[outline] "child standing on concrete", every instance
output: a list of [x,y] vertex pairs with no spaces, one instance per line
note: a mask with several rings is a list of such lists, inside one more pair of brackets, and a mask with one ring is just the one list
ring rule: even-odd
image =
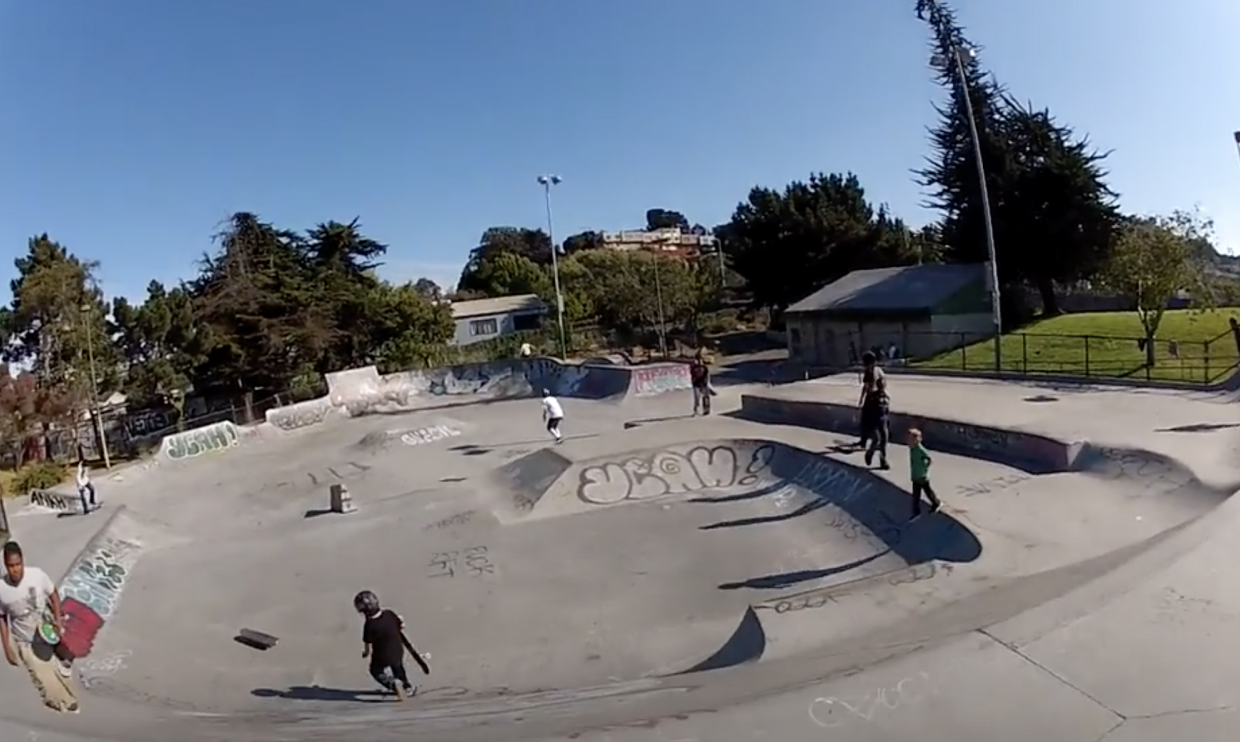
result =
[[563,442],[560,426],[564,417],[564,413],[561,404],[551,393],[549,389],[542,389],[542,416],[546,423],[546,429],[554,438],[558,445]]
[[931,503],[930,512],[935,513],[941,509],[942,504],[932,488],[929,479],[929,470],[932,460],[922,441],[923,436],[919,429],[913,428],[909,430],[909,441],[911,484],[913,502],[912,521],[921,516],[921,499],[923,492]]

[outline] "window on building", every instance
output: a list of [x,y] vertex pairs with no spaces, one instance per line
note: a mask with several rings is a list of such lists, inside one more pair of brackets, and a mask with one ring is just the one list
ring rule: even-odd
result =
[[488,319],[474,320],[470,322],[470,332],[472,336],[481,336],[498,334],[498,321],[493,317]]
[[523,315],[517,315],[513,317],[514,330],[518,332],[536,330],[540,327],[540,322],[541,318],[539,314],[527,314]]

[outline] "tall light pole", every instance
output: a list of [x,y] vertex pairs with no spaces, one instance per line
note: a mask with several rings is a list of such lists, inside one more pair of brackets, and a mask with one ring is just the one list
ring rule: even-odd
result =
[[561,358],[567,359],[566,338],[563,318],[564,304],[558,270],[558,251],[555,243],[551,201],[551,187],[562,183],[562,177],[555,175],[539,175],[537,181],[544,189],[547,224],[551,250],[554,286],[556,295],[557,313],[560,340]]
[[661,289],[661,280],[659,266],[659,262],[661,258],[660,252],[661,248],[657,248],[652,252],[659,322],[659,338],[661,351],[664,358],[667,358],[667,351],[665,335],[666,331],[666,327],[663,303]]
[[95,361],[93,353],[93,339],[90,324],[86,322],[87,313],[92,311],[91,305],[83,304],[80,308],[86,335],[89,370],[91,378],[91,410],[95,425],[95,429],[104,461],[105,469],[110,469],[110,455],[103,423],[99,406],[98,393],[98,385]]
[[942,55],[933,55],[931,62],[934,66],[950,69],[954,67],[955,73],[965,105],[979,181],[990,268],[992,314],[995,331],[994,343],[995,371],[1002,371],[1001,336],[1002,328],[1000,287],[998,278],[996,252],[993,224],[981,143],[964,66],[963,55],[975,56],[974,49],[964,46],[956,46],[952,48],[951,60],[947,59]]

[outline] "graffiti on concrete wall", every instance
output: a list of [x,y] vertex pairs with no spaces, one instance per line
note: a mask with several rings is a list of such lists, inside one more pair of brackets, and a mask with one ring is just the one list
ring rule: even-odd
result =
[[161,447],[163,454],[173,461],[178,461],[196,457],[203,454],[217,452],[239,445],[240,441],[240,431],[234,423],[227,421],[164,437]]
[[773,446],[765,445],[750,449],[719,445],[695,447],[683,453],[666,449],[647,456],[588,467],[582,471],[577,494],[583,502],[600,505],[612,504],[626,500],[646,500],[667,495],[732,487],[753,486],[769,468],[775,450]]
[[461,435],[461,431],[447,425],[441,424],[407,431],[401,435],[401,442],[408,446],[417,446]]
[[633,391],[638,396],[650,396],[672,391],[688,389],[690,385],[688,366],[684,364],[669,364],[656,366],[641,367],[633,369]]
[[69,512],[77,509],[78,498],[68,495],[45,490],[36,489],[29,492],[29,504],[41,507],[58,512]]
[[322,398],[271,409],[264,414],[267,422],[285,431],[289,431],[321,423],[328,419],[336,409],[331,403],[329,398]]
[[62,641],[75,657],[89,656],[99,630],[116,612],[121,593],[143,548],[137,543],[105,535],[75,562],[60,586],[66,625]]

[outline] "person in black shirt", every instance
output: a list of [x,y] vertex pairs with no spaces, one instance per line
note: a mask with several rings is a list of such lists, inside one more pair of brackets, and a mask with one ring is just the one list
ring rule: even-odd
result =
[[870,442],[865,454],[865,461],[867,466],[871,465],[875,452],[879,455],[880,469],[890,469],[887,459],[887,446],[889,434],[889,400],[885,373],[877,364],[876,354],[867,350],[863,355],[862,360],[864,369],[860,405],[860,411],[863,446],[865,441]]
[[710,376],[709,369],[704,361],[702,353],[699,351],[690,365],[689,370],[694,402],[694,416],[699,415],[699,410],[706,415],[711,415],[711,397],[713,392],[710,386]]
[[404,625],[403,619],[393,611],[381,608],[377,597],[372,591],[362,591],[355,597],[354,606],[365,619],[363,627],[363,657],[370,660],[369,671],[372,677],[389,691],[394,692],[399,700],[403,701],[415,690],[409,680],[403,663],[406,640],[403,633]]

